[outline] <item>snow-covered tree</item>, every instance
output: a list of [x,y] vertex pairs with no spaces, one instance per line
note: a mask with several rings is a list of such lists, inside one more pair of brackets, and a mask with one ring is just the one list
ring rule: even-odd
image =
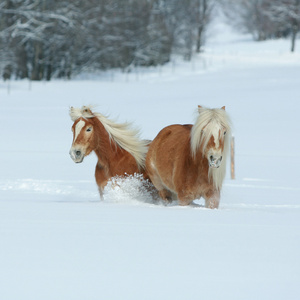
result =
[[196,47],[196,52],[201,52],[201,48],[205,42],[205,32],[212,18],[212,14],[216,1],[210,0],[197,0],[196,3],[196,7],[195,11],[196,15],[196,28],[197,32]]
[[205,40],[205,32],[212,17],[212,11],[217,0],[159,0],[159,8],[164,17],[165,27],[168,32],[168,37],[171,43],[172,51],[183,55],[186,59],[190,59],[194,52],[200,52]]
[[255,40],[259,41],[273,38],[286,37],[290,35],[292,40],[291,47],[291,51],[294,51],[297,34],[300,30],[300,0],[221,0],[224,11],[230,21],[231,24],[243,31],[252,34]]
[[283,32],[288,32],[291,36],[291,51],[293,52],[295,49],[296,38],[298,33],[300,30],[300,0],[274,0],[270,1],[268,6],[264,13],[275,25],[276,27]]
[[217,0],[60,0],[3,0],[0,4],[0,71],[6,79],[13,75],[18,78],[29,78],[33,80],[49,79],[53,77],[69,77],[84,70],[94,70],[114,68],[120,68],[128,70],[133,66],[141,65],[145,66],[163,64],[169,60],[171,53],[181,54],[189,59],[195,51],[200,52],[204,39],[204,32],[209,21],[213,3]]
[[270,19],[266,16],[264,12],[270,1],[271,0],[220,0],[223,6],[223,10],[229,21],[231,25],[245,33],[249,33],[252,34],[253,38],[258,41],[264,40],[268,38],[273,35],[274,28],[272,23]]
[[[41,1],[27,0],[23,1],[11,0],[7,0],[0,8],[0,15],[3,22],[0,34],[2,39],[2,43],[6,43],[16,60],[12,64],[16,77],[22,78],[27,77],[33,80],[38,80],[46,78],[50,79],[53,68],[52,62],[54,57],[59,55],[58,48],[62,48],[65,43],[62,39],[64,34],[74,26],[74,21],[68,17],[69,10],[68,7],[62,9],[61,6],[57,6],[56,1],[47,0]],[[9,62],[9,52],[4,54]]]

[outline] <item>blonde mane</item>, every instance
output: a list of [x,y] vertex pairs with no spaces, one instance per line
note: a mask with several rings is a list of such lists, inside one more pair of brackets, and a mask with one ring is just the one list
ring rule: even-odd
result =
[[210,109],[198,106],[198,110],[199,114],[195,123],[192,128],[191,133],[191,148],[192,156],[196,158],[196,154],[201,146],[200,150],[203,155],[209,141],[211,137],[215,132],[219,132],[219,130],[226,129],[226,134],[224,138],[224,148],[222,156],[223,160],[221,166],[218,168],[209,168],[209,177],[213,182],[216,189],[220,191],[225,176],[226,170],[226,161],[230,142],[231,132],[231,123],[229,117],[224,109]]
[[92,112],[92,107],[88,106],[84,106],[81,108],[70,108],[70,116],[73,122],[74,121],[82,117],[87,119],[90,118],[97,117],[102,124],[109,135],[109,138],[115,142],[119,146],[123,149],[131,154],[135,159],[137,163],[140,168],[144,168],[145,164],[145,159],[148,149],[148,145],[149,141],[139,139],[139,131],[131,128],[131,123],[123,123],[119,124],[114,122],[110,120],[105,116],[99,113]]

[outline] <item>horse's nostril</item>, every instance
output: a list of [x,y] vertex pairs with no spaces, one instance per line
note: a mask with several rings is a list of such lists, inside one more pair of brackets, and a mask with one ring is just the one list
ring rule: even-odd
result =
[[210,160],[213,161],[213,156],[210,156]]
[[76,156],[80,156],[81,155],[81,151],[77,151],[75,152]]

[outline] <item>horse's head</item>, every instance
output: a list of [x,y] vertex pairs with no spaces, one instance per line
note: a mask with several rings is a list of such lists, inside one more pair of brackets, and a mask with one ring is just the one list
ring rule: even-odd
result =
[[226,158],[226,153],[228,142],[228,134],[230,130],[229,121],[228,117],[225,111],[225,106],[220,109],[209,109],[198,106],[199,117],[193,129],[192,136],[192,150],[195,155],[197,149],[200,147],[203,156],[207,158],[209,166],[212,168],[219,168]]
[[[71,107],[70,112],[71,119],[75,122],[72,127],[73,136],[73,140],[71,148],[69,153],[74,162],[79,163],[83,161],[84,157],[90,154],[93,150],[95,146],[94,143],[94,125],[93,118],[87,118],[76,113],[75,109]],[[86,113],[91,113],[87,108]]]
[[216,127],[213,131],[204,150],[204,154],[208,161],[210,167],[215,168],[219,168],[222,162],[223,158],[224,146],[225,142],[226,128],[222,126],[218,127]]

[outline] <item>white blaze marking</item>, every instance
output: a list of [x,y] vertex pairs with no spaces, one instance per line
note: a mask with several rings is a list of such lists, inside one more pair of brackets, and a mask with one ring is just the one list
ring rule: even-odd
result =
[[212,133],[214,137],[215,146],[218,150],[219,146],[219,130],[217,130]]
[[74,142],[75,142],[82,129],[85,125],[85,122],[82,120],[81,120],[76,124],[75,129],[75,133]]

